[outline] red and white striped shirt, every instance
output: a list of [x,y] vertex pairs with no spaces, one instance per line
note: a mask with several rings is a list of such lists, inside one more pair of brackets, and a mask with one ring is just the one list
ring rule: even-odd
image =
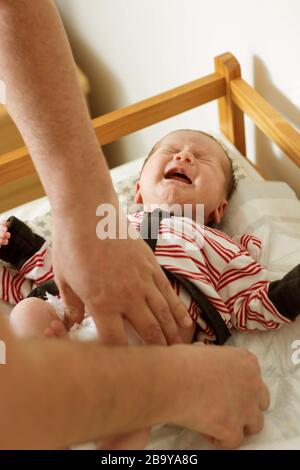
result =
[[[235,240],[219,230],[197,224],[189,218],[177,217],[163,219],[160,224],[159,234],[155,251],[155,255],[160,265],[173,272],[189,280],[202,291],[219,312],[229,329],[233,327],[243,332],[256,330],[277,329],[284,323],[292,322],[280,314],[269,299],[267,294],[269,285],[266,269],[258,261],[262,244],[259,239],[253,236],[245,234]],[[13,304],[17,303],[28,295],[33,288],[45,281],[53,278],[51,251],[45,243],[35,255],[26,262],[19,271],[14,270],[0,264],[0,298]],[[181,284],[176,281],[172,283],[175,291],[180,298],[190,314],[200,327],[199,340],[206,341],[214,341],[215,337],[213,332],[202,317],[200,308],[193,300]],[[128,217],[134,227],[139,231],[144,212],[139,212]]]
[[[203,292],[214,307],[218,310],[229,329],[233,327],[243,332],[257,330],[277,329],[284,323],[292,323],[290,320],[281,315],[269,299],[267,294],[270,283],[267,278],[267,270],[258,261],[261,249],[261,242],[257,237],[245,234],[235,239],[220,231],[206,226],[197,224],[189,218],[178,217],[164,218],[160,225],[155,254],[160,265],[173,272],[189,280]],[[198,339],[211,341],[215,339],[214,333],[201,316],[200,309],[183,287],[176,282],[173,287],[193,318],[201,328]],[[132,224],[139,232],[144,212],[139,212],[128,216]]]
[[12,304],[16,304],[28,296],[31,291],[38,285],[54,278],[53,272],[51,254],[50,249],[45,242],[40,249],[29,259],[24,263],[20,270],[16,270],[10,267],[0,264],[0,298],[3,300]]

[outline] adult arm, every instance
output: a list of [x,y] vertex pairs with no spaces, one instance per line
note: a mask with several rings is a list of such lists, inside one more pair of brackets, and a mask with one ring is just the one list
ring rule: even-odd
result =
[[[177,325],[185,326],[190,320],[188,314],[174,293],[150,249],[140,240],[99,240],[96,235],[96,210],[100,203],[111,203],[119,211],[117,198],[115,194],[104,157],[91,125],[87,109],[76,77],[74,60],[58,12],[51,0],[0,0],[0,79],[5,82],[7,94],[6,107],[23,136],[50,201],[53,219],[53,260],[56,279],[71,321],[82,319],[84,306],[94,316],[103,341],[125,343],[126,337],[123,326],[122,315],[126,316],[143,339],[149,343],[175,343],[180,341]],[[122,221],[126,217],[120,213]]]
[[218,446],[228,448],[238,447],[246,433],[256,433],[263,427],[263,410],[267,408],[269,400],[268,392],[260,377],[259,367],[254,356],[244,350],[236,348],[207,346],[199,347],[190,345],[165,348],[161,346],[115,347],[102,346],[97,342],[80,343],[63,339],[39,340],[20,340],[12,336],[6,321],[0,317],[1,340],[6,342],[6,365],[0,365],[0,447],[4,449],[33,448],[63,448],[76,444],[87,442],[134,431],[163,422],[171,422],[199,432],[209,437]]

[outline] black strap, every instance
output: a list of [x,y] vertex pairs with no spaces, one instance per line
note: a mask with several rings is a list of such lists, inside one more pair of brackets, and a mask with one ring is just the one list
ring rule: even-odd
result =
[[46,301],[47,299],[47,293],[48,293],[54,296],[58,296],[59,295],[59,291],[57,286],[54,280],[49,280],[51,281],[46,281],[40,284],[35,288],[34,288],[26,298],[33,297],[39,298]]
[[[220,345],[224,344],[231,335],[228,328],[220,314],[201,291],[201,290],[194,285],[191,281],[162,267],[163,270],[170,281],[177,281],[186,289],[201,310],[203,318],[214,332],[216,337],[215,343]],[[145,212],[140,228],[141,236],[154,252],[156,247],[160,223],[163,218],[170,218],[171,214],[156,208],[153,212]]]
[[144,239],[154,253],[156,247],[160,224],[163,218],[170,218],[170,214],[158,208],[151,212],[145,212],[140,226],[140,233],[142,238]]

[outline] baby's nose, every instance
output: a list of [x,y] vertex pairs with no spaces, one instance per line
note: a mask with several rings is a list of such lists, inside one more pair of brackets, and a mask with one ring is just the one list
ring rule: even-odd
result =
[[177,161],[182,161],[186,163],[192,163],[194,162],[194,158],[193,154],[187,151],[183,151],[175,155],[174,156],[174,160]]

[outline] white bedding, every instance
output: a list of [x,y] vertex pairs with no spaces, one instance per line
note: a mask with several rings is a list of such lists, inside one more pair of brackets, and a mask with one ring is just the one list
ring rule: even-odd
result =
[[[276,279],[300,262],[300,203],[286,184],[267,184],[248,162],[226,141],[236,161],[240,192],[232,202],[232,208],[223,227],[229,234],[247,229],[262,239],[264,248],[261,255],[260,261],[270,269],[270,280]],[[284,326],[279,331],[248,335],[235,332],[229,342],[252,351],[258,357],[264,379],[271,391],[271,405],[265,416],[265,426],[262,432],[245,440],[241,449],[300,449],[300,318],[292,326]],[[166,426],[153,429],[148,449],[208,449],[212,448],[206,441],[193,432],[173,426]],[[112,174],[115,185],[119,192],[126,194],[144,160],[140,159],[112,170]],[[49,212],[49,205],[46,197],[37,201],[27,204],[1,215],[1,219],[13,214],[24,220],[33,220]],[[284,215],[278,209],[281,199],[285,199]],[[254,186],[250,186],[255,180],[256,184],[255,196],[249,196]]]

